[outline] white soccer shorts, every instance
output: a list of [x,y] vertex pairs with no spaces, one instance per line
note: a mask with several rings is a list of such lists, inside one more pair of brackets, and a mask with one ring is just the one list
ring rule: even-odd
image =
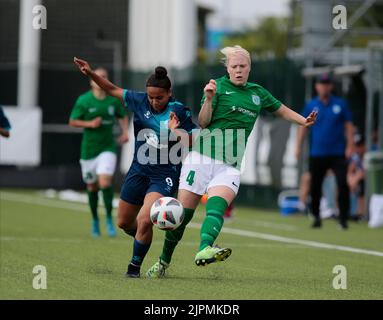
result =
[[96,158],[85,160],[81,159],[80,162],[83,180],[87,184],[91,184],[97,182],[97,175],[106,175],[113,176],[116,167],[117,157],[115,153],[108,151],[99,154]]
[[191,151],[186,157],[183,162],[181,172],[179,189],[182,189],[190,191],[196,194],[203,195],[212,187],[219,186],[225,186],[231,188],[237,195],[240,184],[240,171],[237,169],[221,161],[210,158],[195,151]]

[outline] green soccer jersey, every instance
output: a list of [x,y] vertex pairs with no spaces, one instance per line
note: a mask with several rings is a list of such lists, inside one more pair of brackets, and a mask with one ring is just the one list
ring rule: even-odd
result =
[[[245,150],[247,141],[256,120],[262,110],[266,110],[270,112],[275,112],[282,104],[265,89],[261,86],[250,82],[243,86],[237,86],[232,83],[227,75],[216,80],[217,90],[212,102],[213,111],[211,121],[207,128],[202,130],[192,149],[216,160],[220,160],[239,169]],[[203,105],[205,99],[204,95],[200,104]]]
[[107,151],[116,152],[116,145],[113,133],[113,126],[115,122],[115,118],[123,118],[126,114],[125,110],[120,100],[111,96],[107,96],[101,100],[97,99],[93,94],[91,90],[79,96],[72,110],[70,117],[71,120],[79,120],[90,121],[97,117],[102,117],[102,123],[100,127],[96,128],[84,128],[81,149],[81,159],[86,160],[97,157],[102,152]]

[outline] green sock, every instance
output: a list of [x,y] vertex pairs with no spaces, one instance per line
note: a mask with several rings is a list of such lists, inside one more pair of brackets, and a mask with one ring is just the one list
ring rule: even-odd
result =
[[201,250],[208,246],[212,245],[218,236],[223,225],[224,219],[223,220],[224,213],[228,206],[226,200],[222,198],[217,196],[212,196],[214,197],[209,198],[206,205],[206,216],[203,222],[201,229],[201,240],[199,250]]
[[184,211],[185,216],[183,221],[181,225],[176,229],[171,231],[167,231],[165,235],[165,239],[163,248],[162,253],[160,257],[160,259],[168,264],[170,264],[171,259],[174,251],[178,243],[182,238],[186,225],[189,223],[193,216],[195,210],[193,209],[189,209],[185,208]]
[[98,220],[98,214],[97,210],[98,204],[98,191],[95,192],[87,191],[88,196],[88,200],[89,206],[91,210],[92,216],[94,220]]
[[112,209],[113,209],[112,205],[114,193],[113,194],[113,189],[111,186],[106,188],[100,189],[102,190],[104,205],[105,205],[106,215],[109,220],[112,216]]

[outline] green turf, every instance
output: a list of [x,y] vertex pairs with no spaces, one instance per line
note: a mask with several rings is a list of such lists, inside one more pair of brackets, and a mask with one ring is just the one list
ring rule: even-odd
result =
[[[304,246],[222,233],[217,244],[229,246],[234,250],[232,256],[224,262],[198,268],[194,264],[194,256],[198,248],[199,228],[188,228],[183,240],[176,251],[167,279],[125,279],[123,276],[132,251],[132,239],[121,232],[113,240],[105,236],[105,224],[102,225],[103,238],[93,240],[90,235],[90,216],[85,205],[47,199],[37,192],[18,192],[3,189],[0,193],[1,268],[0,299],[160,299],[278,299],[383,299],[383,257]],[[323,230],[313,230],[309,228],[310,220],[303,215],[283,217],[278,213],[245,208],[236,208],[235,219],[223,227],[245,230],[297,239],[316,241],[383,252],[383,229],[368,229],[367,223],[352,223],[348,231],[338,230],[334,221],[325,220]],[[143,264],[143,271],[147,270],[160,254],[164,233],[156,230],[153,244]],[[332,270],[335,265],[344,265],[347,269],[347,290],[335,290],[332,286],[333,275]],[[35,265],[44,265],[47,269],[47,290],[37,290],[32,287],[33,275],[32,270]],[[202,222],[202,208],[200,208],[192,222]]]

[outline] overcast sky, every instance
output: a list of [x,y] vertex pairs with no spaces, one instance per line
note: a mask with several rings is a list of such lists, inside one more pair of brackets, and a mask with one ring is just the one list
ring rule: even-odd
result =
[[289,12],[288,5],[290,0],[268,0],[264,1],[260,0],[196,0],[199,5],[203,5],[211,8],[215,10],[208,21],[209,27],[216,28],[221,28],[224,26],[230,25],[236,29],[245,27],[250,25],[254,26],[261,17],[268,16],[287,16]]

